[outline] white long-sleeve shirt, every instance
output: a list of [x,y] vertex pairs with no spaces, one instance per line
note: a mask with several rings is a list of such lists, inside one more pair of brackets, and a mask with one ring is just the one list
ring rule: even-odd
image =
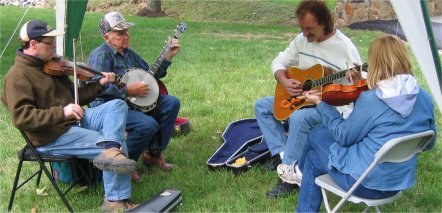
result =
[[[284,51],[279,53],[277,57],[271,62],[271,69],[274,75],[277,70],[285,70],[290,67],[296,67],[300,69],[307,69],[317,64],[321,64],[325,67],[331,68],[334,72],[339,72],[354,67],[354,64],[363,64],[357,49],[348,37],[338,30],[336,29],[335,34],[326,40],[319,42],[308,42],[306,37],[302,33],[298,34],[288,47]],[[347,109],[349,107],[338,107],[339,112],[344,112],[344,117],[352,111]],[[350,82],[345,78],[337,80],[333,83],[347,84]]]

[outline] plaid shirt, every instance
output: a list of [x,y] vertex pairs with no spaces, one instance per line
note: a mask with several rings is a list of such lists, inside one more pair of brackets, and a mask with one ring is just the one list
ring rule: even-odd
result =
[[[124,50],[124,55],[122,55],[114,48],[105,42],[104,43],[91,52],[89,59],[89,64],[97,70],[107,72],[114,72],[117,76],[122,77],[125,73],[127,69],[132,68],[139,68],[145,70],[149,70],[149,65],[136,53],[132,49],[128,48]],[[106,87],[96,100],[92,105],[95,106],[100,104],[106,101],[111,100],[117,98],[122,99],[126,98],[127,87],[119,88],[113,84],[106,85]],[[167,74],[166,69],[170,66],[171,62],[166,60],[165,59],[154,76],[157,80],[163,77]],[[96,76],[95,78],[100,78],[100,76]]]

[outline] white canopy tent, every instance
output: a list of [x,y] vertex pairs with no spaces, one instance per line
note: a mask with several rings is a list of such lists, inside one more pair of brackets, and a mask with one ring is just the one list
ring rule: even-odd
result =
[[442,95],[441,74],[440,59],[435,49],[434,38],[431,29],[427,29],[428,24],[430,27],[432,23],[425,23],[430,21],[429,20],[428,14],[424,14],[421,5],[421,1],[415,0],[409,0],[405,1],[401,0],[390,0],[406,37],[416,58],[420,68],[430,89],[434,102],[436,102],[440,112],[442,113]]
[[[442,74],[439,55],[438,55],[433,35],[425,1],[423,0],[390,0],[396,14],[407,39],[417,60],[420,68],[430,89],[434,101],[438,107],[440,112],[442,113]],[[68,1],[77,1],[75,0],[56,0],[56,4],[57,10],[56,14],[57,18],[57,28],[65,30],[66,25],[69,26],[69,21],[78,24],[79,20],[66,20],[66,11],[71,10],[79,10],[78,5],[77,8],[69,8],[66,6]],[[65,50],[64,38],[59,38],[56,43],[62,45],[57,47],[57,53],[60,54]],[[83,0],[85,4],[88,0]]]

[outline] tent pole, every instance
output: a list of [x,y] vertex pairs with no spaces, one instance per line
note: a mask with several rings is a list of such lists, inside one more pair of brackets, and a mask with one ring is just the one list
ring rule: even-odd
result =
[[[66,1],[64,0],[56,0],[56,29],[59,30],[66,32],[66,22],[65,24],[66,18]],[[65,35],[61,36],[57,36],[56,39],[56,54],[60,56],[65,56],[64,45],[65,47]]]
[[426,3],[426,1],[422,0],[420,0],[420,1],[422,12],[424,16],[424,20],[425,26],[427,30],[428,39],[429,41],[433,57],[434,64],[436,69],[436,74],[437,74],[441,92],[442,92],[442,72],[440,60],[438,52],[436,45],[434,36],[428,10]]

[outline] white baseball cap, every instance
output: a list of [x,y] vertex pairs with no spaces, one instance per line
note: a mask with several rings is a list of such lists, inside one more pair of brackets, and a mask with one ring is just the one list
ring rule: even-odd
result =
[[128,28],[133,26],[135,24],[131,22],[127,22],[123,16],[118,12],[110,12],[105,15],[102,18],[100,22],[99,27],[100,31],[103,35],[112,30],[116,30],[116,31],[128,29]]

